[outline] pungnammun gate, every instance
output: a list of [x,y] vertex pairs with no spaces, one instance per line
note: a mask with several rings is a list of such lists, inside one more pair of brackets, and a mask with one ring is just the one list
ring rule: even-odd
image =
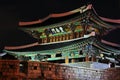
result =
[[[101,36],[105,35],[117,27],[107,23],[100,18],[95,12],[92,6],[90,5],[86,5],[88,6],[83,6],[75,10],[63,13],[55,14],[51,14],[43,19],[37,20],[39,21],[25,22],[20,22],[19,24],[19,28],[28,34],[37,39],[37,42],[31,44],[20,46],[6,46],[4,50],[4,54],[1,56],[0,65],[0,80],[74,80],[120,80],[120,50],[114,48],[110,46],[105,44],[106,41],[102,40]],[[55,23],[52,23],[47,25],[43,25],[43,23],[47,22],[49,18],[54,18]],[[63,18],[62,21],[56,22],[58,21],[56,21],[58,17]],[[64,19],[65,16],[65,21]]]

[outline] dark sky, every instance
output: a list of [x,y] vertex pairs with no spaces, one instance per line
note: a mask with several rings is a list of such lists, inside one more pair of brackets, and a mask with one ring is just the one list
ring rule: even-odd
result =
[[[31,43],[35,41],[37,41],[36,40],[32,38],[32,37],[21,31],[17,28],[19,27],[18,24],[19,21],[28,21],[37,20],[46,16],[51,13],[59,13],[69,11],[80,7],[85,4],[92,3],[94,7],[98,14],[98,15],[109,18],[114,19],[120,19],[120,0],[86,0],[0,0],[0,41],[5,45],[21,45]],[[117,35],[120,34],[120,29],[117,29],[117,30],[108,35],[105,39],[109,40],[109,37],[111,42],[119,43],[120,45],[120,40]],[[113,36],[115,37],[112,37]]]

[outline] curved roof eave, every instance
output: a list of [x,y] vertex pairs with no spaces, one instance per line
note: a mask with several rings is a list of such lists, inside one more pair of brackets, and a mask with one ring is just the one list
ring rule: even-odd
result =
[[[94,41],[93,46],[95,46],[101,50],[109,53],[116,53],[116,54],[120,54],[120,51],[118,49],[114,49],[115,48],[109,47],[109,46],[106,46],[97,40]],[[44,51],[52,52],[51,51],[53,52],[56,51],[56,49],[48,49],[43,51],[38,50],[36,51],[36,50],[35,51],[33,50],[33,51],[24,51],[23,52],[18,50],[17,52],[16,51],[12,51],[11,50],[9,51],[9,50],[4,50],[11,53],[24,53],[25,55],[26,53],[38,53],[41,52],[41,53],[44,53]],[[70,44],[70,45],[65,46],[67,47],[67,46],[70,46],[74,44],[75,45],[77,46],[78,45],[78,43],[80,44],[83,44],[84,43],[85,45],[89,43],[88,40],[91,40],[92,39],[93,40],[94,38],[89,38],[87,39],[81,43],[79,43],[79,39],[77,40],[78,41],[78,43],[74,43],[74,41],[73,41],[73,44]],[[62,47],[62,48],[60,46],[59,49],[64,51],[63,48],[66,50],[65,47]],[[35,45],[37,45],[36,43]],[[47,52],[45,52],[46,54]],[[52,50],[50,51],[50,50]],[[34,46],[35,47],[35,46]],[[79,47],[78,47],[79,48]],[[49,50],[49,51],[48,50]]]
[[36,43],[27,44],[27,45],[15,46],[5,46],[5,48],[3,49],[9,50],[22,49],[31,47],[35,46],[39,44],[38,42],[34,42]]
[[93,10],[96,15],[102,20],[108,22],[120,24],[120,19],[112,19],[100,16],[99,16],[93,6],[92,8]]
[[[18,46],[5,46],[5,48],[3,49],[8,50],[16,50],[28,48],[36,46],[41,46],[39,45],[45,46],[43,45],[47,46],[53,44],[51,45],[55,45],[55,43],[62,44],[70,42],[74,42],[74,41],[86,39],[83,37],[82,38],[78,38],[70,40],[61,41],[57,42],[46,43],[40,44],[37,42],[36,42],[29,44]],[[89,35],[88,39],[90,37]]]
[[108,45],[116,47],[120,47],[120,44],[118,44],[111,42],[107,41],[102,39],[101,42]]
[[120,24],[120,19],[112,19],[99,16],[103,21],[114,23]]
[[[34,21],[24,22],[20,21],[19,24],[19,26],[25,26],[29,25],[38,24],[42,23],[50,18],[64,17],[70,15],[74,14],[78,12],[82,13],[82,10],[85,9],[85,6],[83,6],[79,8],[68,12],[60,13],[54,13],[50,14],[46,17],[45,18]],[[98,17],[102,20],[108,22],[120,24],[120,19],[112,19],[104,17],[98,15],[92,5],[93,4],[89,4],[86,8],[86,10],[93,9],[93,10]]]
[[49,19],[49,18],[53,18],[62,17],[74,14],[75,13],[80,12],[81,13],[83,11],[79,11],[85,9],[85,11],[91,9],[92,8],[92,4],[90,4],[86,7],[87,6],[83,6],[79,8],[68,12],[62,13],[54,13],[50,14],[46,17],[45,18],[34,21],[24,22],[20,21],[19,24],[19,26],[24,26],[29,25],[38,24],[43,22]]

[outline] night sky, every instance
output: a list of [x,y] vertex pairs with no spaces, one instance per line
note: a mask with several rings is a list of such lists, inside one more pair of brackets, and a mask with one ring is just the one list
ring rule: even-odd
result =
[[[120,0],[0,0],[0,44],[3,45],[19,45],[28,44],[36,41],[37,40],[33,38],[29,35],[18,29],[19,26],[18,25],[19,21],[31,21],[40,19],[45,17],[51,13],[59,13],[68,11],[73,10],[80,7],[85,4],[85,5],[92,2],[93,6],[98,14],[99,15],[107,18],[116,19],[120,19]],[[106,39],[106,40],[120,44],[120,37],[119,39],[118,34],[120,34],[120,28],[116,30],[111,32],[111,33],[105,36],[104,39]],[[119,25],[120,27],[120,24]]]

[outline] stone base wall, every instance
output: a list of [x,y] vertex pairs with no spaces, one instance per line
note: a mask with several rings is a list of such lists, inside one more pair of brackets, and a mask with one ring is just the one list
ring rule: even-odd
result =
[[48,67],[44,67],[48,65],[44,64],[46,65],[41,64],[44,69],[42,69],[43,72],[45,76],[44,77],[44,78],[49,79],[57,79],[70,80],[74,80],[72,79],[77,80],[103,80],[102,77],[103,79],[102,75],[104,74],[104,70],[99,70],[95,69],[97,70],[88,68],[75,67],[71,67],[62,65],[49,65]]
[[103,76],[102,75],[103,79],[104,80],[120,80],[120,67],[115,67],[117,68],[110,68],[105,70]]
[[[27,62],[26,62],[28,66],[29,67],[22,68],[28,71],[26,72],[22,72],[19,70],[17,70],[20,69],[19,66],[19,60],[18,62],[17,60],[18,63],[16,63],[18,67],[15,68],[18,68],[18,69],[16,69],[17,71],[17,75],[12,74],[13,71],[11,70],[10,69],[8,74],[7,71],[6,72],[7,74],[3,74],[3,70],[0,70],[0,80],[4,79],[9,80],[37,80],[120,80],[120,67],[114,68],[102,69],[104,70],[98,69],[94,69],[82,67],[78,66],[79,67],[64,65],[54,63],[42,62],[32,62],[34,61],[30,62],[31,61]],[[8,65],[7,64],[9,61],[4,61],[4,63],[4,64]],[[3,69],[3,67],[4,65],[0,64],[0,68]],[[13,64],[13,62],[17,62],[16,61],[10,62],[12,61],[9,62],[12,64]],[[34,72],[34,74],[33,75],[29,72]],[[2,63],[3,61],[0,61]],[[38,75],[35,75],[36,74]]]
[[73,67],[62,65],[52,63],[44,64],[41,63],[42,67],[41,65],[42,72],[43,72],[45,76],[43,77],[46,79],[57,79],[70,80],[74,80],[72,79],[77,80],[120,80],[120,75],[119,77],[120,73],[120,68],[112,68],[100,70],[101,69],[95,69],[80,67]]

